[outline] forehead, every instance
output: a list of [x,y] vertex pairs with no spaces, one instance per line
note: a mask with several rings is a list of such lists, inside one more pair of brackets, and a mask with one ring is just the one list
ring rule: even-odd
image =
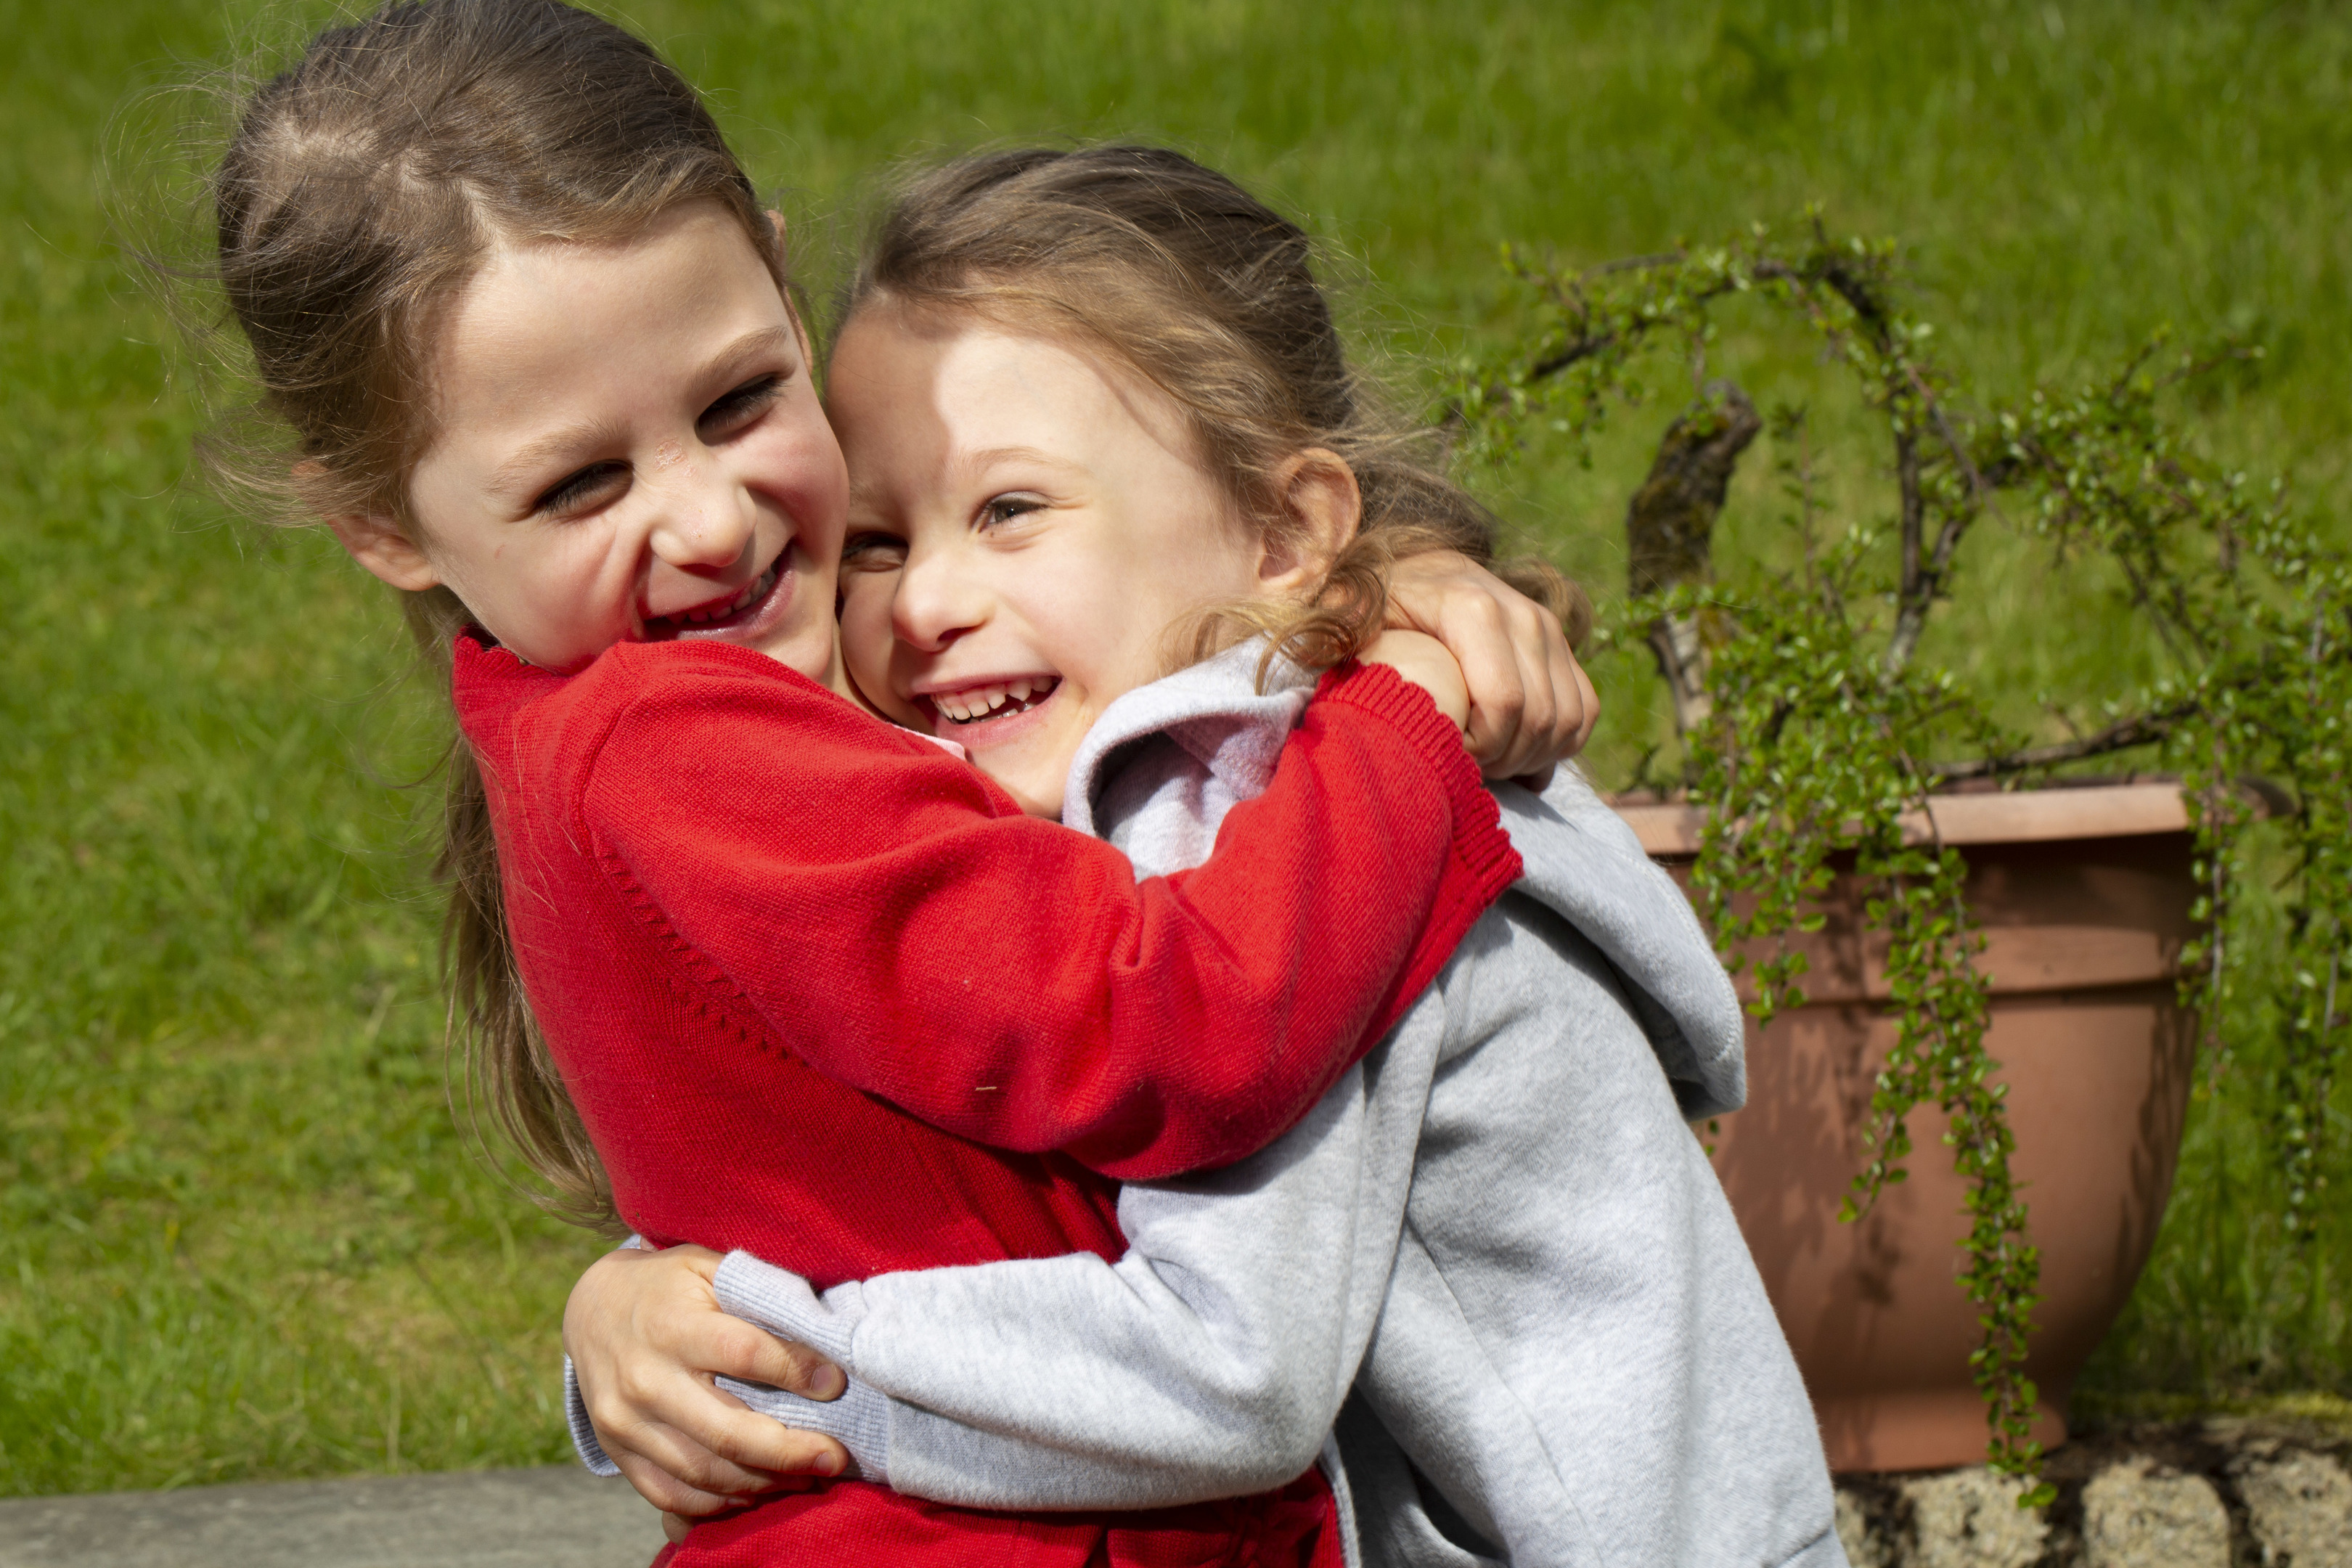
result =
[[473,278],[454,296],[435,333],[432,382],[437,405],[478,416],[490,405],[539,402],[557,389],[574,392],[612,377],[616,358],[646,370],[661,362],[689,359],[743,331],[790,321],[789,312],[767,265],[732,215],[715,202],[697,201],[672,207],[627,237],[596,241],[552,240],[495,243]]
[[1197,460],[1191,424],[1174,400],[1117,355],[1076,337],[1007,325],[969,311],[912,309],[887,300],[861,309],[842,330],[831,363],[827,395],[845,446],[905,451],[917,446],[978,453],[1009,447],[1038,448],[1081,460],[1089,453],[1150,445],[1189,463]]

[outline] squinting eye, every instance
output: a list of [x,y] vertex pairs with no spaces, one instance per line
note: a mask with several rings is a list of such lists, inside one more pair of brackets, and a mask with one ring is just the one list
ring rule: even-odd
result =
[[904,565],[908,549],[906,540],[894,535],[870,531],[851,535],[845,543],[842,563],[844,570],[862,572],[886,572],[898,570]]
[[782,374],[772,374],[756,378],[728,393],[707,408],[698,420],[698,429],[707,438],[730,434],[752,421],[778,399],[786,379]]
[[532,510],[536,514],[561,515],[577,512],[614,499],[626,488],[630,471],[625,463],[605,462],[590,466],[563,479],[534,500]]

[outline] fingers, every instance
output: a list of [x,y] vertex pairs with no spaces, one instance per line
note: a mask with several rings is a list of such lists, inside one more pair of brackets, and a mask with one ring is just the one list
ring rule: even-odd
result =
[[629,1368],[644,1383],[677,1369],[765,1384],[820,1402],[838,1397],[847,1384],[843,1370],[808,1346],[782,1339],[720,1310],[714,1293],[698,1285],[680,1293],[645,1294],[634,1302],[627,1321],[582,1319],[580,1339],[603,1336],[603,1349],[616,1365],[623,1355],[630,1357]]
[[[632,1460],[659,1471],[681,1490],[646,1495],[657,1505],[675,1507],[690,1493],[712,1497],[743,1497],[776,1489],[780,1479],[797,1477],[833,1478],[847,1471],[850,1457],[838,1442],[827,1436],[787,1426],[690,1379],[685,1388],[690,1400],[656,1401],[653,1409],[688,1405],[677,1421],[646,1414],[645,1405],[617,1409],[613,1402],[590,1401],[591,1417],[605,1452],[628,1473]],[[707,1507],[678,1507],[679,1511],[709,1511]]]
[[739,1506],[743,1500],[757,1493],[756,1487],[735,1495],[713,1494],[688,1484],[653,1462],[635,1454],[612,1455],[625,1478],[643,1499],[667,1515],[701,1517]]
[[1551,630],[1559,634],[1545,642],[1547,682],[1558,703],[1550,733],[1557,749],[1548,760],[1555,762],[1580,752],[1590,739],[1600,712],[1597,693],[1571,647],[1564,627],[1546,617]]
[[1588,674],[1570,652],[1570,660],[1579,697],[1580,719],[1574,735],[1571,754],[1580,754],[1591,739],[1601,713],[1601,703],[1595,688]]
[[686,1542],[690,1525],[688,1521],[673,1512],[664,1511],[661,1516],[663,1531],[668,1542],[673,1545],[683,1546]]
[[1487,777],[1538,776],[1581,750],[1590,738],[1600,710],[1594,689],[1575,657],[1560,622],[1551,612],[1457,553],[1433,552],[1398,561],[1391,585],[1391,621],[1436,637],[1458,666],[1470,700],[1465,741]]
[[[1486,673],[1470,681],[1474,715],[1468,736],[1472,750],[1487,777],[1547,777],[1558,763],[1578,753],[1589,740],[1598,715],[1598,699],[1559,621],[1547,609],[1497,583],[1491,599],[1499,618],[1485,625],[1474,609],[1456,622],[1462,637],[1487,643],[1492,652],[1478,665]],[[1465,675],[1469,680],[1472,655],[1465,648]]]
[[1514,623],[1515,609],[1535,607],[1467,559],[1451,552],[1427,552],[1397,562],[1391,587],[1392,619],[1437,637],[1459,667],[1470,702],[1465,742],[1484,772],[1494,777],[1517,752],[1533,671],[1520,647],[1527,622]]
[[1486,770],[1490,776],[1508,777],[1535,771],[1557,760],[1553,748],[1563,702],[1553,654],[1566,649],[1565,635],[1555,617],[1531,601],[1516,596],[1505,603],[1506,616],[1513,652],[1518,663],[1522,692],[1517,728],[1506,751]]
[[684,1327],[696,1343],[677,1346],[682,1362],[741,1381],[761,1384],[821,1402],[837,1398],[847,1386],[844,1371],[809,1347],[779,1337],[731,1317],[695,1321]]
[[1470,721],[1465,732],[1466,744],[1485,773],[1495,774],[1517,744],[1528,697],[1528,672],[1511,637],[1508,611],[1502,602],[1480,591],[1449,597],[1443,608],[1437,635],[1460,665],[1470,700]]
[[759,1468],[740,1465],[711,1451],[693,1436],[661,1422],[631,1416],[614,1420],[598,1422],[597,1436],[608,1455],[648,1502],[674,1511],[700,1514],[730,1504],[730,1500],[756,1495],[772,1488],[773,1476]]
[[[748,1408],[689,1367],[656,1357],[631,1357],[616,1363],[602,1384],[582,1377],[581,1393],[599,1440],[618,1464],[625,1453],[639,1458],[694,1492],[714,1496],[740,1495],[772,1489],[779,1475],[835,1476],[845,1472],[850,1457],[836,1441],[821,1434],[793,1428]],[[672,1507],[668,1499],[648,1496],[648,1500]],[[761,1331],[736,1323],[753,1335]],[[677,1511],[708,1511],[687,1507]]]
[[836,1397],[846,1384],[841,1370],[803,1346],[790,1344],[720,1310],[711,1287],[719,1256],[701,1248],[680,1247],[660,1252],[620,1251],[596,1262],[576,1285],[565,1310],[564,1336],[587,1414],[605,1451],[648,1500],[669,1512],[698,1516],[800,1478],[842,1475],[850,1465],[847,1452],[829,1436],[783,1426],[713,1387],[715,1374],[761,1383],[818,1399]]

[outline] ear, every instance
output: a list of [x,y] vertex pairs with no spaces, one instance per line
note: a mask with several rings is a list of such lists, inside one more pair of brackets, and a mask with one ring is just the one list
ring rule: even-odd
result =
[[1258,567],[1259,587],[1276,595],[1300,593],[1312,586],[1356,534],[1363,510],[1360,490],[1352,469],[1336,453],[1316,447],[1293,455],[1276,472],[1276,488],[1293,525],[1283,537],[1269,537]]
[[359,564],[388,584],[408,592],[419,592],[438,585],[442,579],[424,552],[387,519],[358,515],[332,515],[325,520],[343,547]]

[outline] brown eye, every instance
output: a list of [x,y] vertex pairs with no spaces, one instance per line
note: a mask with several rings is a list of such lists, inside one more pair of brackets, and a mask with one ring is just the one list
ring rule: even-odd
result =
[[982,506],[979,521],[982,527],[1001,526],[1024,515],[1043,510],[1046,503],[1039,497],[1024,494],[1009,494],[992,498]]

